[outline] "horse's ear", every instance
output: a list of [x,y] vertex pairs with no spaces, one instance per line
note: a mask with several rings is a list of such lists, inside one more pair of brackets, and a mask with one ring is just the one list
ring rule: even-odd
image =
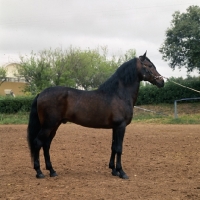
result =
[[140,56],[142,62],[143,61],[146,59],[146,55],[147,51],[146,51],[143,56]]
[[146,57],[147,49],[143,56],[144,60]]

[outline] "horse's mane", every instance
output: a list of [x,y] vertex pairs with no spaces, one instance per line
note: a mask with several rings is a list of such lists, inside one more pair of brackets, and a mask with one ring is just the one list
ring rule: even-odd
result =
[[116,71],[109,79],[99,86],[98,90],[102,91],[103,92],[107,92],[111,94],[112,94],[118,91],[119,85],[119,83],[123,84],[124,87],[131,85],[135,81],[137,74],[137,67],[136,69],[137,58],[134,58],[122,64]]

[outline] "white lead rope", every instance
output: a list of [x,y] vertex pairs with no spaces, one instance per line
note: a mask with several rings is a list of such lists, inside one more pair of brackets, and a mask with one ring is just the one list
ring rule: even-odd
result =
[[180,86],[194,91],[200,93],[200,91],[194,89],[183,85],[175,82],[175,81],[170,80],[170,79],[163,76],[160,77],[167,79],[169,81],[173,82],[175,84]]

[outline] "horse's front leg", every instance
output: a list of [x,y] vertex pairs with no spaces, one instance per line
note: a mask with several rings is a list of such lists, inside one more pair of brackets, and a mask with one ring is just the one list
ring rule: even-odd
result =
[[113,140],[114,140],[112,144],[112,152],[110,161],[111,167],[114,162],[115,154],[117,155],[116,165],[116,169],[112,168],[112,173],[114,176],[113,171],[117,173],[116,175],[119,175],[119,177],[124,179],[128,179],[128,177],[124,171],[123,172],[121,161],[122,150],[123,144],[123,140],[125,132],[125,125],[121,125],[114,128],[113,129]]

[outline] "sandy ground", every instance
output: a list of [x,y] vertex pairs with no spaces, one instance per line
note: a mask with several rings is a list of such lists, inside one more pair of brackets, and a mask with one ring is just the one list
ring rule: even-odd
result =
[[89,129],[73,124],[62,125],[59,129],[52,143],[51,150],[52,163],[59,176],[54,178],[49,178],[49,172],[45,170],[43,155],[41,150],[41,163],[42,169],[46,177],[43,179],[35,179],[35,172],[32,168],[26,137],[26,125],[0,125],[0,199],[60,199],[96,199],[103,200],[112,199],[120,200],[124,199],[159,200],[200,200],[200,125],[165,125],[137,124],[133,123],[127,127],[124,143],[124,147],[122,159],[123,167],[129,177],[129,180],[125,180],[112,176],[108,164],[110,156],[111,136],[111,130],[95,129]]

